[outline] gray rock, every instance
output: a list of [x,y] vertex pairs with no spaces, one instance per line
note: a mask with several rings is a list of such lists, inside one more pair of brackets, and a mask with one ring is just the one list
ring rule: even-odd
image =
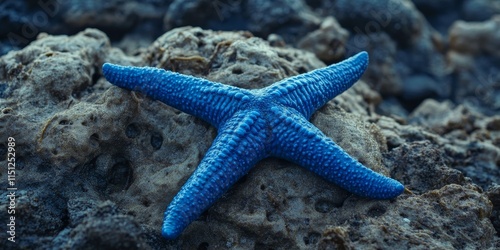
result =
[[[215,129],[198,119],[144,96],[112,86],[103,79],[100,69],[103,62],[163,68],[249,89],[267,86],[283,78],[326,66],[314,54],[285,46],[273,46],[248,32],[223,32],[183,26],[168,32],[132,57],[113,47],[104,33],[90,28],[73,36],[52,36],[44,34],[24,49],[10,52],[0,58],[0,153],[7,153],[6,136],[15,137],[19,196],[19,233],[23,239],[17,246],[21,248],[73,248],[82,249],[116,247],[121,249],[262,248],[355,248],[397,249],[402,248],[494,248],[497,240],[494,226],[499,230],[496,186],[500,149],[500,117],[484,114],[468,104],[458,105],[442,102],[424,101],[408,118],[383,116],[373,112],[385,97],[368,86],[384,77],[394,80],[391,84],[401,84],[400,78],[387,76],[387,72],[401,72],[393,53],[399,56],[400,48],[388,32],[377,43],[387,45],[377,54],[377,46],[371,46],[372,64],[384,64],[343,94],[328,103],[312,116],[311,121],[352,155],[368,166],[402,181],[410,191],[393,200],[376,201],[356,197],[296,165],[275,158],[262,161],[198,219],[189,226],[179,239],[167,242],[161,238],[160,230],[164,209],[196,167],[216,135]],[[424,46],[429,54],[436,52],[426,36],[411,46]],[[408,63],[404,76],[415,75]],[[0,205],[5,206],[7,202],[4,192],[0,199]],[[0,186],[8,186],[3,173]],[[0,213],[0,221],[7,221],[6,213]],[[7,233],[1,230],[0,237],[5,238]],[[478,185],[485,189],[492,187],[486,194]],[[313,35],[315,28],[304,33]],[[405,53],[420,51],[408,49]]]

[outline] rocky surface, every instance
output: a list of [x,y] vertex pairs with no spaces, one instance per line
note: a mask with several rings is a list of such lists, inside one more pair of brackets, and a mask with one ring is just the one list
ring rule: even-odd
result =
[[[8,223],[7,158],[9,136],[16,139],[16,243],[8,242],[5,227],[0,230],[1,243],[14,249],[239,249],[260,248],[283,249],[492,249],[500,246],[498,235],[500,228],[500,126],[499,21],[497,1],[468,0],[458,1],[339,1],[294,0],[290,1],[153,1],[132,2],[110,1],[52,1],[2,1],[0,18],[10,25],[0,27],[0,153],[0,187],[0,222]],[[160,230],[164,209],[201,160],[216,134],[216,130],[205,122],[141,95],[114,87],[102,78],[101,65],[106,62],[128,65],[159,67],[244,88],[261,88],[286,77],[306,72],[340,60],[360,50],[370,52],[370,65],[362,80],[343,94],[328,103],[311,117],[311,122],[364,164],[402,182],[409,191],[393,200],[379,201],[356,197],[294,164],[278,159],[263,160],[200,218],[189,226],[179,239],[168,242],[161,237]],[[84,29],[90,25],[100,29]]]

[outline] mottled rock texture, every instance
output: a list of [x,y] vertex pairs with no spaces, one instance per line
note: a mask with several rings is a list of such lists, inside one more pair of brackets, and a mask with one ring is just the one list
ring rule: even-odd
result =
[[477,109],[483,113],[490,115],[499,114],[500,108],[500,63],[500,53],[497,48],[500,46],[500,15],[496,15],[490,19],[482,22],[472,22],[456,21],[451,27],[449,33],[449,41],[450,49],[447,54],[452,74],[456,79],[454,85],[455,89],[453,97]]
[[[1,245],[16,249],[326,249],[492,249],[499,246],[500,212],[500,125],[498,83],[498,19],[494,1],[461,1],[448,9],[449,1],[300,1],[149,1],[123,3],[119,1],[48,1],[54,12],[45,26],[36,26],[37,30],[74,35],[23,34],[23,17],[33,18],[41,5],[32,1],[3,1],[0,16],[10,24],[0,27],[2,55],[0,63],[0,223],[9,221],[4,209],[7,204],[7,136],[16,138],[16,231],[18,242],[10,244],[3,226],[0,232]],[[362,163],[402,182],[409,191],[394,200],[378,201],[356,197],[297,166],[279,159],[265,159],[186,230],[178,240],[166,241],[160,236],[160,229],[164,209],[201,160],[216,134],[215,129],[202,121],[144,96],[112,86],[102,78],[101,67],[105,61],[125,65],[159,67],[244,88],[261,88],[288,76],[300,74],[339,60],[359,50],[370,52],[370,66],[362,80],[346,92],[328,103],[311,117],[311,121]],[[205,28],[240,30],[230,32],[175,26],[201,26]],[[17,34],[24,39],[9,43],[9,34]],[[489,6],[486,12],[473,12],[477,6]],[[104,32],[95,29],[77,30],[97,24]]]
[[[19,183],[19,188],[26,190],[25,205],[19,207],[20,233],[45,239],[41,241],[25,242],[30,246],[52,246],[59,241],[74,246],[87,246],[93,242],[108,242],[106,234],[96,241],[82,238],[85,233],[100,237],[99,226],[91,225],[93,220],[102,220],[103,228],[108,219],[102,219],[91,212],[85,213],[74,206],[74,197],[84,197],[92,202],[84,209],[92,211],[108,200],[118,204],[115,212],[110,215],[109,221],[124,219],[124,227],[136,228],[136,221],[151,233],[146,238],[158,237],[159,231],[153,230],[160,224],[165,206],[196,167],[215,135],[215,129],[195,118],[155,101],[111,86],[101,78],[99,65],[104,61],[126,64],[159,66],[247,88],[257,88],[266,86],[285,77],[305,72],[325,65],[311,54],[293,49],[269,47],[264,41],[245,32],[238,33],[205,31],[198,28],[180,28],[167,33],[150,46],[142,57],[132,58],[111,47],[105,35],[97,30],[87,30],[72,37],[62,36],[44,36],[23,50],[6,54],[1,61],[2,80],[7,87],[2,100],[3,109],[0,123],[3,134],[16,137],[18,151]],[[357,115],[347,113],[341,108],[327,105],[314,119],[320,128],[331,129],[327,134],[338,139],[338,143],[366,164],[374,168],[383,169],[381,152],[385,150],[384,140],[378,130]],[[311,195],[316,192],[316,198],[309,197],[310,210],[330,210],[332,206],[339,206],[348,193],[326,182],[318,186],[319,178],[307,173],[300,183],[295,177],[308,172],[286,162],[274,160],[263,164],[271,169],[290,168],[294,173],[290,175],[287,171],[276,174],[257,174],[256,181],[238,185],[253,190],[247,194],[254,196],[253,187],[262,191],[261,201],[251,205],[250,215],[257,208],[273,220],[279,219],[257,203],[273,202],[264,191],[267,186],[273,187],[272,182],[288,177],[295,181],[297,187],[308,186],[312,188],[296,190]],[[343,106],[366,114],[368,104],[361,98],[364,94],[367,100],[376,100],[376,94],[370,93],[365,84],[361,83],[337,100]],[[202,230],[195,226],[189,228],[178,243],[201,244],[198,234],[189,234],[191,230]],[[220,208],[224,210],[242,202],[248,203],[247,197],[230,193],[229,204]],[[140,235],[119,234],[115,236],[136,239],[138,245],[143,244]],[[226,231],[236,225],[223,221],[215,226]],[[43,224],[35,215],[53,211],[43,218],[52,222]],[[267,244],[249,236],[248,245]],[[301,244],[303,238],[296,238],[295,233],[290,233],[287,237]],[[289,189],[287,182],[280,182],[278,189],[284,191]],[[117,211],[132,216],[133,220],[115,215]],[[33,205],[33,198],[43,200],[42,205]],[[215,223],[195,222],[204,228]],[[67,236],[79,242],[68,242]],[[328,194],[321,194],[324,189],[329,189]],[[343,130],[343,136],[334,132]]]

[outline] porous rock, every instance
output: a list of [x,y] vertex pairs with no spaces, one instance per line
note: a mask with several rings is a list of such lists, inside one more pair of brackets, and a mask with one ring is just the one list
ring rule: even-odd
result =
[[463,173],[455,169],[449,167],[452,161],[446,154],[442,148],[427,141],[422,141],[418,142],[413,142],[402,145],[386,153],[385,164],[391,166],[391,174],[396,178],[403,181],[411,192],[420,194],[429,190],[434,190],[439,189],[448,184],[454,184],[463,185],[468,183],[465,179]]
[[[403,195],[393,200],[377,201],[356,197],[298,166],[282,160],[270,159],[262,161],[199,218],[189,226],[177,240],[167,242],[160,237],[160,230],[164,209],[196,167],[209,147],[217,132],[207,123],[142,95],[111,86],[101,77],[100,66],[106,61],[128,65],[146,65],[164,68],[250,89],[266,86],[285,77],[302,73],[325,65],[311,53],[283,47],[272,47],[265,41],[245,32],[214,32],[197,28],[185,27],[170,31],[161,37],[139,56],[129,57],[110,47],[106,35],[96,30],[87,30],[71,37],[45,35],[24,50],[10,53],[0,59],[0,82],[6,82],[5,98],[0,99],[0,104],[5,107],[0,115],[0,129],[19,141],[20,169],[19,189],[24,191],[24,207],[37,207],[34,212],[20,216],[21,221],[32,226],[23,231],[25,248],[49,248],[60,245],[84,249],[106,246],[117,246],[128,249],[143,248],[273,248],[362,247],[395,248],[413,247],[422,244],[436,248],[457,247],[486,248],[492,246],[494,231],[490,221],[491,205],[478,187],[449,167],[450,163],[444,157],[462,149],[463,144],[452,144],[457,150],[445,148],[445,155],[433,145],[444,145],[450,141],[417,125],[406,125],[388,117],[376,115],[373,111],[381,97],[362,82],[329,103],[313,116],[312,121],[355,157],[367,165],[403,181],[415,193]],[[69,79],[62,88],[53,81],[37,80],[33,77],[49,79],[44,71],[54,72],[53,79]],[[65,60],[46,59],[48,52],[66,58],[72,65],[62,65]],[[499,124],[493,118],[481,123],[490,130]],[[37,60],[52,60],[52,64],[36,64]],[[53,71],[54,66],[70,70],[71,75],[62,70]],[[45,86],[37,95],[37,85]],[[426,171],[433,173],[433,178],[428,179]],[[1,178],[0,184],[5,186],[5,178]],[[54,209],[54,213],[44,213],[49,209]],[[417,143],[427,140],[433,144]],[[3,149],[6,139],[1,137]]]
[[[43,203],[59,205],[63,213],[49,213],[46,220],[64,222],[54,225],[45,223],[41,228],[54,228],[43,233],[27,231],[34,241],[26,241],[27,246],[45,247],[60,243],[86,248],[94,235],[105,234],[97,242],[106,242],[111,238],[105,238],[114,230],[103,232],[101,227],[116,223],[130,229],[151,232],[146,239],[117,230],[117,239],[130,237],[126,247],[138,246],[146,241],[151,246],[158,246],[162,215],[167,203],[194,170],[215,137],[215,129],[198,119],[141,95],[113,87],[100,77],[100,65],[105,61],[131,65],[146,65],[159,66],[247,88],[260,88],[283,78],[324,66],[322,62],[309,53],[287,48],[272,48],[264,41],[243,32],[215,32],[192,28],[181,28],[172,31],[159,38],[141,57],[132,58],[111,47],[105,35],[97,30],[87,30],[71,37],[43,35],[27,48],[2,57],[0,75],[8,85],[2,104],[6,106],[0,119],[5,134],[14,136],[19,143],[19,164],[23,179],[20,189],[31,183],[32,193],[28,197],[44,195]],[[281,161],[271,160],[254,171],[256,177],[236,187],[259,188],[267,183],[278,198],[288,188],[286,182],[271,183],[275,180],[295,180],[297,188],[303,185],[313,188],[292,191],[290,195],[298,197],[296,204],[308,203],[304,211],[328,211],[341,204],[347,193],[341,189],[323,181],[321,185],[315,184],[320,178],[308,173],[299,183],[295,178],[308,171],[292,165],[290,170],[268,174],[291,164]],[[364,121],[341,111],[342,116],[332,116],[326,108],[326,113],[317,114],[315,119],[326,130],[350,125],[347,139],[339,143],[371,167],[382,168],[380,149],[384,144],[382,138],[372,137],[372,128]],[[185,236],[173,245],[204,244],[188,232],[208,226],[218,228],[224,232],[231,230],[251,244],[258,246],[267,242],[241,231],[233,231],[240,219],[228,224],[223,219],[206,222],[202,218],[187,229]],[[375,103],[378,97],[363,84],[345,94],[337,101],[342,106],[365,113],[369,106],[365,99]],[[272,226],[276,232],[284,229],[297,211],[292,209],[284,220],[261,207],[256,202],[249,205],[266,213],[271,221],[279,220],[281,224]],[[105,218],[92,215],[107,199],[117,203],[120,209]],[[232,195],[230,190],[224,205],[216,204],[213,209],[228,209],[243,201],[238,195]],[[91,200],[89,204],[75,203],[75,197]],[[374,154],[367,154],[360,149],[368,145]],[[262,203],[275,204],[266,194]],[[23,221],[37,225],[29,220],[39,220],[28,216]],[[327,187],[331,190],[326,195],[319,192]],[[312,192],[317,198],[303,199]],[[235,218],[247,215],[234,211]],[[14,102],[15,98],[32,101],[26,102]],[[263,233],[268,227],[253,229]],[[142,229],[137,229],[137,220],[141,223]],[[56,196],[45,195],[55,190]],[[346,101],[355,101],[356,105],[349,105]],[[248,223],[255,225],[250,215]],[[318,235],[312,232],[311,241]],[[57,241],[47,240],[56,236]],[[122,217],[126,213],[132,217]]]
[[157,67],[161,67],[187,74],[203,76],[214,81],[248,89],[259,88],[269,85],[289,75],[304,73],[316,68],[323,67],[323,63],[311,54],[303,51],[286,48],[272,48],[260,39],[247,32],[215,32],[189,27],[175,29],[158,38],[148,49],[145,56],[148,64]]
[[440,147],[440,154],[444,155],[447,160],[446,166],[460,170],[465,176],[470,178],[478,185],[485,189],[497,183],[499,177],[497,167],[500,159],[499,134],[496,129],[498,116],[485,116],[469,105],[455,105],[447,101],[439,102],[432,100],[426,100],[410,115],[409,124],[387,117],[381,117],[376,121],[387,140],[389,151],[409,143],[419,141],[427,141]]
[[[493,247],[492,241],[483,239],[493,237],[494,231],[488,218],[491,211],[491,204],[485,195],[476,186],[451,184],[438,189],[419,195],[405,196],[387,205],[380,201],[369,201],[365,203],[361,203],[355,199],[349,199],[345,201],[343,208],[336,216],[346,221],[348,226],[343,226],[343,233],[328,231],[324,233],[320,242],[331,241],[330,238],[337,237],[341,239],[354,249],[363,248],[375,248],[388,249],[392,248],[421,249],[489,248]],[[467,230],[467,240],[461,235]],[[451,219],[457,217],[464,218],[459,220]],[[342,247],[337,242],[336,247]],[[452,230],[448,228],[457,228]]]
[[15,137],[21,150],[20,155],[28,156],[37,151],[36,140],[43,129],[42,125],[52,117],[56,112],[64,110],[80,99],[81,92],[90,94],[98,65],[103,63],[103,56],[109,48],[109,43],[106,36],[102,32],[95,30],[88,30],[73,37],[62,36],[54,37],[41,37],[23,50],[9,53],[0,59],[0,76],[6,87],[2,101],[3,113],[0,119],[0,128],[4,131],[3,136],[9,135]]

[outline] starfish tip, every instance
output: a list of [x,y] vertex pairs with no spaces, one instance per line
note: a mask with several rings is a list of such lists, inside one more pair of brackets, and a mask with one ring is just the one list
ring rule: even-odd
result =
[[353,55],[352,60],[354,60],[358,62],[363,65],[363,73],[364,71],[368,65],[369,61],[369,56],[367,52],[365,51],[361,51],[363,52],[360,52],[354,56]]
[[164,224],[162,228],[162,236],[167,239],[175,239],[180,235],[181,231],[177,230],[175,226],[167,225]]
[[103,74],[106,76],[112,69],[114,65],[110,63],[104,63],[102,67]]
[[358,53],[359,56],[365,58],[367,61],[369,57],[369,56],[367,52],[366,51],[362,51]]
[[393,179],[390,179],[390,183],[391,181],[392,183],[387,193],[387,197],[384,197],[384,199],[391,199],[396,197],[400,195],[404,192],[405,188],[404,185],[397,181]]
[[398,182],[398,183],[395,188],[395,193],[397,194],[396,196],[400,195],[401,194],[402,194],[405,189],[404,185],[402,185],[402,184]]

